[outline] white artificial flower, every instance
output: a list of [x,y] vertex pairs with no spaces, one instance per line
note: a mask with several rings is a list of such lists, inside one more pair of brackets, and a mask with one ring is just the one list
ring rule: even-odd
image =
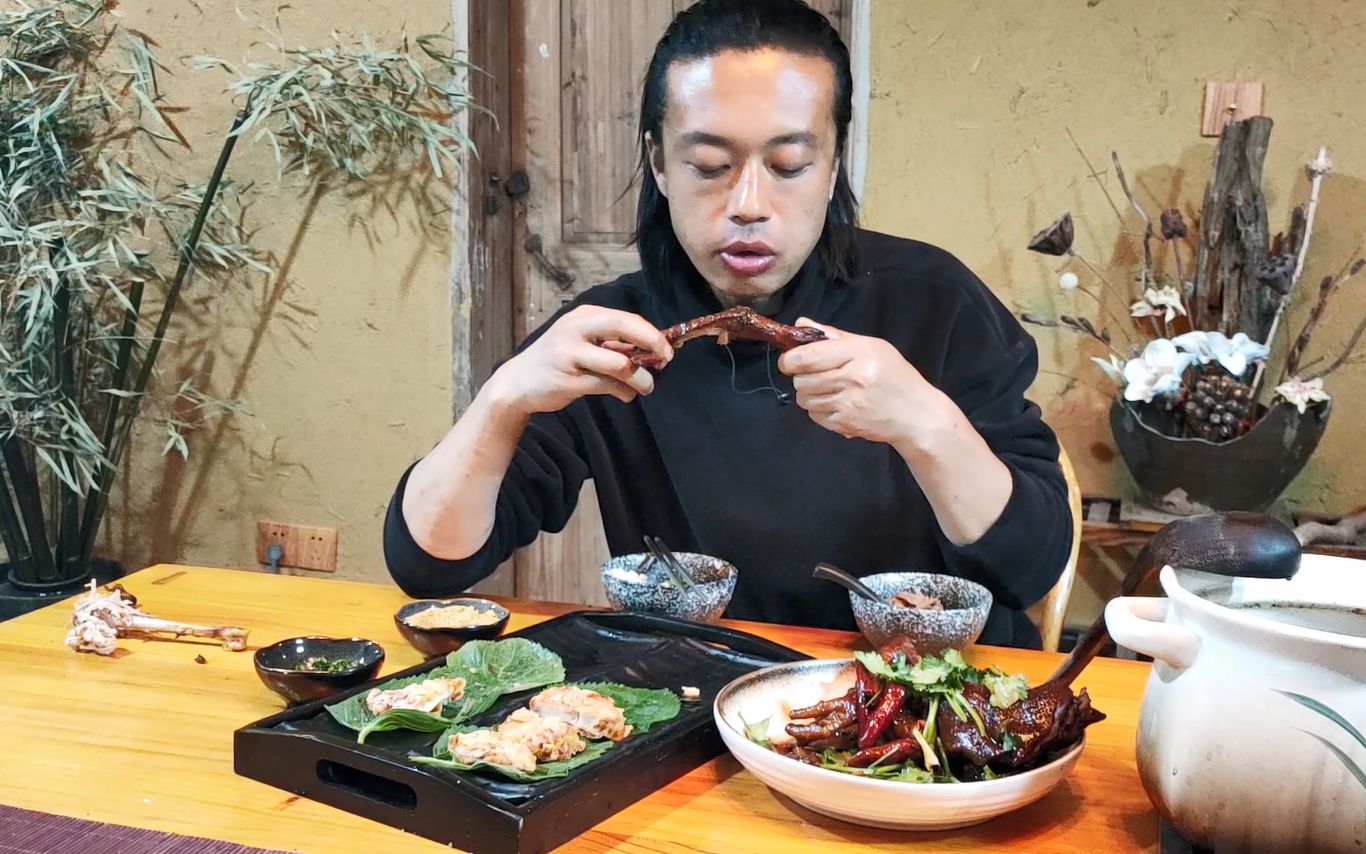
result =
[[1324,389],[1322,377],[1306,381],[1296,377],[1275,387],[1276,394],[1290,404],[1295,406],[1300,414],[1304,414],[1311,403],[1326,402],[1332,398]]
[[1268,346],[1254,341],[1241,331],[1230,338],[1217,331],[1206,332],[1196,331],[1177,336],[1171,340],[1176,346],[1194,355],[1202,365],[1216,360],[1226,371],[1237,377],[1243,377],[1250,364],[1264,360],[1269,356],[1270,351]]
[[1321,147],[1316,157],[1307,163],[1307,169],[1311,175],[1325,175],[1331,172],[1333,168],[1333,163],[1326,147]]
[[1163,315],[1165,322],[1170,323],[1177,314],[1186,315],[1180,292],[1173,286],[1168,285],[1159,290],[1150,288],[1145,290],[1143,299],[1131,304],[1130,313],[1133,317],[1145,317]]
[[1208,332],[1196,330],[1176,336],[1171,339],[1175,346],[1195,356],[1201,365],[1205,365],[1214,359],[1213,353],[1208,340]]
[[1058,281],[1059,287],[1064,290],[1073,290],[1079,287],[1079,279],[1076,273],[1069,271],[1061,274]]
[[1180,389],[1184,372],[1196,360],[1192,354],[1180,351],[1169,339],[1156,339],[1149,342],[1141,356],[1127,361],[1123,369],[1123,376],[1126,383],[1124,398],[1129,401],[1151,402],[1156,396],[1170,396]]
[[1108,360],[1104,360],[1098,357],[1092,357],[1092,361],[1096,363],[1106,374],[1108,377],[1121,386],[1125,384],[1123,366],[1115,355],[1111,354]]

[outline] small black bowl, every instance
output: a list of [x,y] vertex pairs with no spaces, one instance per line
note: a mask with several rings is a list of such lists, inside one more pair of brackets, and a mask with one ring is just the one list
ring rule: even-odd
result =
[[[375,678],[385,659],[384,649],[374,641],[358,638],[343,639],[314,636],[306,636],[284,640],[258,650],[254,656],[255,669],[262,682],[292,705],[318,699],[369,682]],[[354,662],[354,666],[338,671],[318,671],[301,669],[312,658],[344,659]]]
[[[403,637],[426,657],[430,658],[447,654],[458,649],[469,640],[495,638],[503,632],[510,618],[510,612],[501,606],[489,600],[477,598],[455,598],[451,599],[424,599],[408,603],[398,609],[394,616],[395,623]],[[462,628],[439,628],[427,629],[407,624],[407,619],[425,610],[454,605],[466,605],[481,611],[492,611],[499,616],[498,622],[487,625]]]

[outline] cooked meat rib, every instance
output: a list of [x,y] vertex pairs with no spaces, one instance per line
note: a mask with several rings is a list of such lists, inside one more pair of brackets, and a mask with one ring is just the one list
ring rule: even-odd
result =
[[[767,343],[783,351],[824,339],[824,333],[812,327],[796,327],[780,323],[763,316],[746,306],[738,306],[718,313],[693,319],[662,330],[675,351],[688,341],[707,336],[716,337],[719,344],[726,345],[732,340],[753,340]],[[654,354],[637,348],[630,353],[633,363],[640,367],[655,369],[662,367],[662,361]]]

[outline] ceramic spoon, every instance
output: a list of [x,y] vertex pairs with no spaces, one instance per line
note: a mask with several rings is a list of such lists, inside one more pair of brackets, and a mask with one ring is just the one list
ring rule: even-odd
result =
[[883,598],[878,595],[855,577],[828,563],[818,563],[813,572],[813,577],[833,582],[868,600],[885,604],[890,604]]
[[[1176,520],[1161,528],[1139,553],[1122,584],[1118,596],[1130,596],[1157,577],[1163,567],[1168,565],[1230,577],[1288,579],[1294,576],[1300,566],[1301,546],[1291,529],[1280,521],[1261,514],[1233,512],[1205,514]],[[1069,685],[1099,652],[1109,637],[1102,608],[1102,614],[1079,638],[1073,651],[1049,680]]]

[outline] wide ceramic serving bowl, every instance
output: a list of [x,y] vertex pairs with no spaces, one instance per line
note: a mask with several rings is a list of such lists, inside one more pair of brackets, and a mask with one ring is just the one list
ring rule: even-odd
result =
[[713,622],[720,619],[730,601],[736,587],[737,571],[733,565],[716,557],[688,552],[676,552],[675,555],[696,583],[684,591],[673,585],[661,561],[651,560],[643,576],[638,572],[648,555],[642,553],[622,555],[606,560],[600,568],[600,575],[607,598],[615,609],[660,614],[701,623]]
[[1219,851],[1366,852],[1366,673],[1366,561],[1305,554],[1297,575],[1289,580],[1231,578],[1165,567],[1159,577],[1166,598],[1119,597],[1106,606],[1106,625],[1117,644],[1155,659],[1145,690],[1138,723],[1137,766],[1145,790],[1161,814],[1192,843]]
[[915,831],[946,830],[976,825],[1040,800],[1061,783],[1082,754],[1084,739],[1049,763],[1031,771],[992,780],[952,784],[922,784],[871,779],[815,767],[764,748],[745,737],[745,725],[761,722],[777,712],[782,704],[798,707],[844,693],[854,684],[853,660],[810,660],[767,667],[734,680],[718,694],[712,711],[726,747],[739,762],[765,784],[813,811],[851,823],[887,829]]
[[864,576],[859,579],[885,600],[900,592],[910,592],[937,597],[945,607],[942,611],[901,608],[886,602],[873,602],[852,592],[849,596],[856,623],[863,634],[875,647],[897,638],[909,638],[921,654],[933,654],[948,648],[963,649],[975,642],[984,629],[992,603],[992,595],[986,588],[976,582],[950,575],[916,572],[891,572]]

